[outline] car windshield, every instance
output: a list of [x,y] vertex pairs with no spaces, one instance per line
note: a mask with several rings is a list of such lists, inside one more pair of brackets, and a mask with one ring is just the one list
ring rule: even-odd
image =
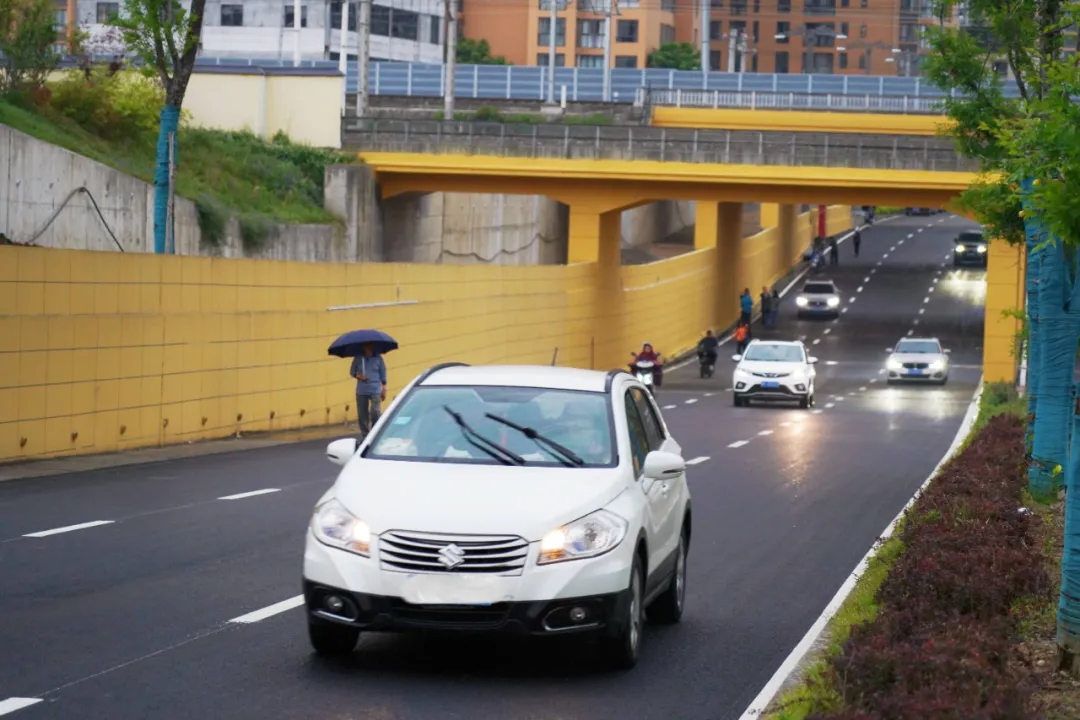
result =
[[757,362],[782,362],[793,363],[804,362],[803,351],[800,347],[793,345],[756,344],[749,347],[744,355],[744,359]]
[[912,354],[940,354],[940,347],[937,342],[930,340],[903,340],[896,346],[895,353]]
[[958,243],[980,243],[985,242],[983,234],[979,232],[964,232],[959,235],[955,242]]
[[833,294],[835,291],[834,287],[828,283],[808,283],[803,287],[803,292],[807,294]]
[[[497,465],[499,460],[477,446],[486,440],[523,458],[527,465],[565,465],[564,459],[512,427],[489,418],[490,413],[521,427],[527,427],[570,450],[584,461],[582,467],[612,466],[615,460],[611,414],[605,393],[514,387],[423,386],[414,388],[383,425],[364,456],[374,459]],[[458,414],[468,426],[468,430],[462,428],[448,412],[446,408]]]

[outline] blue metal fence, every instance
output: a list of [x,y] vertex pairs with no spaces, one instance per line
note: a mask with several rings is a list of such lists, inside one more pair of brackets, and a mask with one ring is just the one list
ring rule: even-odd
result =
[[[941,97],[943,93],[923,78],[861,75],[780,74],[711,72],[708,77],[707,90],[812,94]],[[546,97],[547,68],[535,66],[516,66],[458,65],[455,74],[455,96],[459,98],[541,100]],[[397,62],[372,62],[369,67],[369,90],[376,95],[435,97],[443,95],[443,65]],[[632,103],[637,88],[703,90],[702,73],[695,71],[615,68],[611,72],[612,99],[616,102]],[[556,68],[556,87],[566,86],[568,101],[601,101],[604,71],[598,68]],[[199,64],[246,65],[265,67],[291,67],[291,60],[239,60],[231,58],[200,58]],[[349,62],[347,74],[348,92],[355,92],[357,85],[357,63]],[[302,66],[326,68],[338,66],[334,61],[305,61]],[[1006,95],[1015,96],[1016,86],[1006,84]]]

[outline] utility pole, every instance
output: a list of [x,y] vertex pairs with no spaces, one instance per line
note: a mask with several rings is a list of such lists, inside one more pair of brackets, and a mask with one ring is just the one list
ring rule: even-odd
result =
[[611,102],[611,53],[613,21],[612,14],[612,4],[616,0],[604,0],[606,7],[604,33],[604,45],[603,92],[602,97],[604,102]]
[[346,0],[342,3],[341,22],[341,26],[339,34],[339,70],[343,76],[342,95],[342,115],[345,116],[347,108],[347,46],[346,42],[347,38],[350,2]]
[[708,90],[708,80],[710,69],[710,44],[711,40],[709,32],[710,28],[710,0],[700,0],[701,30],[701,48],[700,52],[702,69],[702,90]]
[[728,72],[735,72],[736,70],[737,55],[736,55],[739,42],[740,32],[738,28],[730,30],[728,45]]
[[372,0],[360,0],[358,7],[357,28],[358,36],[357,43],[357,60],[358,82],[356,96],[356,108],[355,112],[357,117],[363,117],[366,113],[368,102],[368,85],[370,46],[370,23]]
[[557,36],[556,32],[558,15],[558,4],[557,0],[547,0],[550,4],[550,18],[549,41],[548,64],[548,73],[547,104],[552,105],[555,101],[555,78],[556,56],[556,44]]
[[747,35],[745,31],[739,34],[737,45],[739,56],[738,73],[745,73],[746,71],[748,48]]
[[454,80],[456,69],[457,21],[457,0],[445,0],[447,17],[445,54],[446,60],[444,64],[445,79],[444,86],[444,120],[451,121],[455,119],[455,89]]
[[294,24],[293,22],[294,34],[293,60],[294,66],[299,66],[301,61],[301,40],[300,36],[301,30],[301,4],[300,0],[293,0]]

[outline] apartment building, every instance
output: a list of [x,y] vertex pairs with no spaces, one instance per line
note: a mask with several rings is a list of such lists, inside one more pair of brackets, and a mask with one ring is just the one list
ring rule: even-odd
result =
[[[207,0],[200,52],[202,56],[228,58],[270,58],[291,59],[295,40],[294,19],[294,3],[290,0]],[[443,41],[443,18],[445,7],[443,0],[374,0],[371,15],[370,57],[375,61],[384,60],[442,63],[444,58]],[[341,0],[306,0],[301,3],[300,32],[301,58],[305,60],[338,59],[343,9]],[[69,7],[77,4],[77,24],[91,33],[91,37],[100,36],[110,16],[120,11],[119,1],[66,0]],[[350,2],[345,52],[355,60],[357,3]]]
[[[555,0],[557,13],[555,46],[557,66],[593,68],[603,66],[606,12],[611,8],[611,55],[613,67],[644,68],[649,54],[663,43],[676,41],[676,7],[686,4],[686,0],[618,0],[617,8],[613,0]],[[462,36],[489,42],[495,55],[501,55],[515,65],[548,65],[552,0],[524,0],[518,3],[507,0],[461,0]]]

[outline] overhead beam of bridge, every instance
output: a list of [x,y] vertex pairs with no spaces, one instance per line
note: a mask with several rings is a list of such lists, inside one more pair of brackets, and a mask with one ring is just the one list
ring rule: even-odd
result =
[[838,133],[911,136],[929,136],[942,135],[950,122],[942,115],[921,114],[917,115],[840,112],[691,108],[679,107],[654,107],[651,113],[650,125],[657,127],[673,128],[779,132]]

